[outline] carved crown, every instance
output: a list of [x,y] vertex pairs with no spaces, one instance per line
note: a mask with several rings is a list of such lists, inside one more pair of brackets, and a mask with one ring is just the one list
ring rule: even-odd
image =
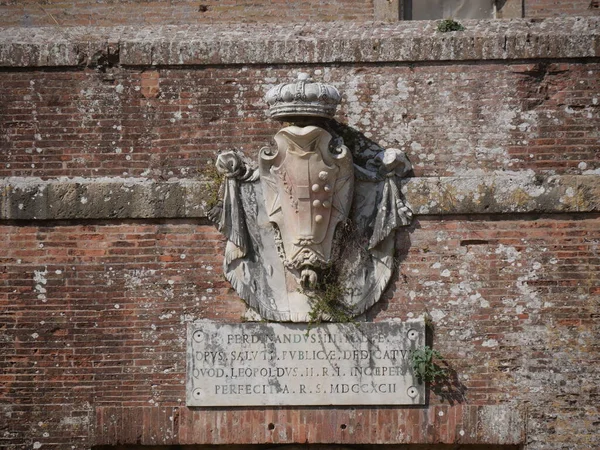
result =
[[333,86],[316,82],[312,82],[308,74],[299,72],[297,81],[293,83],[283,83],[274,87],[267,92],[265,99],[269,106],[269,110],[268,115],[272,118],[277,119],[295,116],[313,116],[329,118],[333,118],[336,109],[341,100],[341,96],[337,89]]

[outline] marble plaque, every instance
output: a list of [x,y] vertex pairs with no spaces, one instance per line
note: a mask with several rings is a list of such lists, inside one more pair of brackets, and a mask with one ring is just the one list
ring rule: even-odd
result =
[[187,348],[187,406],[319,405],[416,405],[425,403],[425,387],[416,380],[410,362],[410,351],[425,346],[425,326],[422,320],[406,322],[358,323],[348,324],[323,324],[309,328],[306,324],[259,323],[227,324],[204,321],[197,321],[188,325]]

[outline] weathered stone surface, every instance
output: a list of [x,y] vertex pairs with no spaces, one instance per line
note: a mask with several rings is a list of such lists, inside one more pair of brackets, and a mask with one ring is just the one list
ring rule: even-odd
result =
[[517,172],[510,175],[482,177],[463,177],[418,178],[407,180],[404,191],[408,201],[416,215],[432,214],[436,215],[451,214],[514,213],[594,212],[600,210],[600,177],[596,175],[535,177],[531,172]]
[[1,217],[7,219],[47,220],[52,219],[105,219],[206,217],[205,183],[182,180],[172,182],[156,183],[140,179],[94,181],[87,179],[81,179],[65,181],[43,181],[27,179],[10,178],[0,181],[2,195],[0,202]]
[[11,67],[93,65],[103,55],[113,54],[117,57],[114,62],[125,65],[256,64],[358,62],[495,60],[551,58],[579,58],[600,56],[600,19],[596,17],[578,18],[569,17],[533,21],[524,19],[464,21],[466,32],[437,33],[435,21],[410,21],[391,24],[373,23],[347,23],[336,27],[329,23],[319,23],[288,25],[261,24],[162,26],[101,28],[97,27],[75,27],[69,28],[43,27],[34,29],[6,28],[0,30],[0,66]]
[[[287,117],[301,116],[333,118],[335,115],[335,111],[342,98],[339,92],[334,86],[317,82],[313,82],[308,73],[299,72],[297,82],[287,83],[282,83],[270,89],[265,96],[265,100],[269,107],[269,116],[274,119],[285,121]],[[296,101],[298,97],[304,99],[300,102]]]
[[[206,182],[183,180],[163,182],[153,182],[143,179],[105,179],[99,180],[83,178],[57,181],[15,177],[0,180],[0,219],[9,220],[115,219],[140,218],[204,218],[207,213],[206,203],[207,196]],[[596,175],[568,175],[540,178],[529,172],[517,172],[511,175],[460,177],[432,177],[410,178],[403,182],[403,194],[415,215],[518,213],[568,213],[600,211],[600,177]]]
[[316,326],[268,323],[242,324],[226,324],[207,321],[198,321],[188,325],[187,348],[187,406],[315,405],[416,405],[425,403],[425,385],[417,380],[412,368],[409,352],[425,346],[425,325],[423,319],[406,322],[330,324]]

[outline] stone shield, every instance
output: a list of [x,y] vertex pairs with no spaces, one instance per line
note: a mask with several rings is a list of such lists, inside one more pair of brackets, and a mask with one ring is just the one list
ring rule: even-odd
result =
[[326,130],[315,126],[300,127],[290,126],[279,131],[275,136],[277,150],[263,149],[260,154],[259,161],[260,180],[262,184],[267,215],[271,223],[275,225],[278,231],[282,258],[286,267],[299,275],[303,283],[308,282],[309,286],[316,282],[318,269],[326,267],[330,263],[334,236],[337,225],[348,217],[353,195],[353,166],[351,154],[345,146],[331,148],[330,144],[332,137]]

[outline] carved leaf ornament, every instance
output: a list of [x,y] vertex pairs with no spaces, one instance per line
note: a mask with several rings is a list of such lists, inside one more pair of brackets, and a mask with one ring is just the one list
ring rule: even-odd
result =
[[221,204],[208,214],[227,238],[224,262],[224,273],[238,294],[265,319],[275,321],[307,322],[311,320],[312,303],[319,295],[325,280],[339,283],[343,297],[337,300],[355,315],[360,315],[377,302],[392,276],[396,229],[411,224],[412,213],[403,200],[398,183],[412,168],[405,154],[397,149],[384,149],[362,167],[354,163],[352,154],[325,119],[332,119],[341,96],[333,86],[311,82],[307,74],[299,74],[297,82],[275,86],[266,95],[270,117],[291,122],[274,136],[276,148],[262,148],[256,166],[237,151],[227,151],[217,157],[217,170],[224,175]]

